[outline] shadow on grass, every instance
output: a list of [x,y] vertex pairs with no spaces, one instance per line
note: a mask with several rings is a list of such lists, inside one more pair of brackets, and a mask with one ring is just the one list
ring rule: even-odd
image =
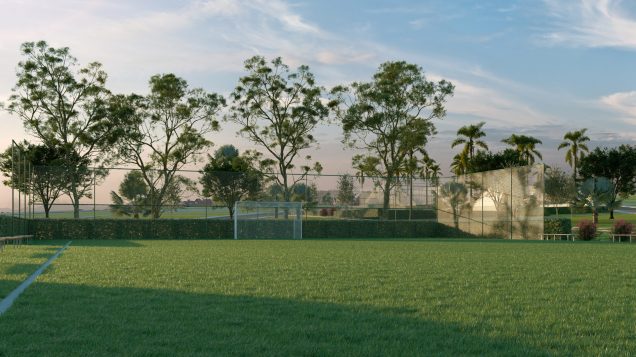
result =
[[139,247],[143,245],[135,241],[129,240],[85,240],[73,240],[71,246],[82,247]]
[[18,263],[20,264],[14,264],[9,267],[5,270],[6,274],[15,275],[21,275],[25,274],[29,275],[36,271],[39,268],[40,264],[22,263]]
[[382,309],[263,297],[196,294],[161,290],[124,288],[100,288],[85,286],[38,283],[29,289],[0,320],[0,355],[195,355],[393,355],[397,356],[443,354],[506,355],[545,355],[549,353],[526,345],[515,339],[486,337],[478,329],[445,322],[425,320],[413,309]]

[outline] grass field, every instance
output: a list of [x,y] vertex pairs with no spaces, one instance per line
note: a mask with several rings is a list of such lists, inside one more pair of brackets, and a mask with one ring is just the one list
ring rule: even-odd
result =
[[[208,207],[206,211],[206,207],[183,207],[175,210],[167,210],[162,214],[161,218],[168,219],[200,219],[223,216],[229,216],[228,208],[223,207]],[[115,215],[111,209],[96,209],[94,212],[91,207],[80,211],[80,218],[85,219],[115,219],[119,218],[126,219],[130,219],[130,217]],[[53,211],[49,214],[51,219],[69,219],[73,218],[73,212],[69,210],[63,211]],[[36,212],[34,216],[37,218],[45,218],[45,214],[42,212]],[[140,217],[140,219],[151,219],[151,217]]]
[[[590,355],[627,355],[636,351],[636,244],[434,240],[302,241],[76,241],[0,319],[0,356],[39,355],[369,355]],[[22,249],[8,247],[0,256],[0,280],[11,279],[12,265],[31,264],[58,246],[39,245]]]
[[32,273],[53,254],[59,247],[52,245],[24,245],[17,247],[8,244],[0,254],[0,300],[8,294],[14,289]]

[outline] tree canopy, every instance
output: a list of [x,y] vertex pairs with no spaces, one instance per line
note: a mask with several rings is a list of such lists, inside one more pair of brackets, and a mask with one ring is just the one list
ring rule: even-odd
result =
[[76,58],[71,55],[69,48],[52,48],[45,41],[35,42],[27,42],[21,45],[22,61],[18,62],[17,81],[9,98],[8,111],[22,120],[25,129],[40,140],[45,145],[52,148],[61,146],[64,152],[72,153],[72,157],[67,160],[67,167],[71,173],[66,178],[70,180],[67,192],[73,203],[75,217],[79,218],[79,202],[82,197],[90,195],[93,181],[101,171],[85,170],[79,166],[88,161],[89,165],[100,166],[109,161],[112,145],[120,138],[121,128],[117,119],[109,115],[108,108],[110,93],[105,87],[107,76],[100,63],[93,62],[81,68]]
[[230,218],[234,218],[234,206],[236,202],[246,198],[254,198],[261,192],[263,184],[262,174],[256,170],[255,165],[254,158],[248,155],[239,156],[239,151],[232,145],[224,145],[215,151],[214,156],[208,156],[208,162],[203,169],[200,181],[203,187],[203,196],[210,197],[225,204],[229,212]]
[[611,198],[609,206],[610,212],[610,217],[613,218],[613,207],[616,207],[621,198],[625,198],[632,194],[636,193],[636,147],[629,145],[620,145],[619,147],[611,148],[596,148],[581,160],[579,172],[583,178],[603,177],[607,178],[612,182],[613,186]]
[[507,138],[501,141],[513,147],[517,152],[519,156],[519,160],[525,161],[529,164],[534,164],[536,156],[537,158],[542,159],[541,153],[536,149],[536,145],[542,144],[542,141],[538,139],[531,136],[513,134]]
[[[296,71],[292,71],[280,58],[275,58],[269,63],[262,57],[256,56],[245,61],[244,67],[247,74],[239,79],[239,83],[231,95],[232,102],[230,112],[226,119],[240,126],[239,133],[259,147],[260,170],[265,174],[267,178],[276,182],[283,188],[283,200],[290,201],[293,193],[293,186],[302,181],[309,172],[320,172],[323,168],[318,162],[310,164],[311,156],[307,155],[304,158],[308,164],[298,166],[298,161],[303,159],[302,152],[315,146],[317,142],[313,133],[316,127],[327,120],[329,110],[321,99],[323,89],[317,85],[314,76],[306,65],[301,65]],[[299,175],[290,175],[295,172]]]
[[146,97],[135,95],[126,96],[120,95],[114,98],[111,104],[111,112],[116,113],[124,124],[125,133],[118,148],[118,157],[121,162],[131,165],[139,169],[143,179],[148,186],[151,214],[153,218],[160,218],[164,206],[179,205],[179,196],[183,190],[194,185],[191,181],[177,173],[188,163],[195,163],[203,152],[213,144],[205,137],[209,133],[218,130],[219,126],[216,116],[225,103],[223,97],[217,94],[207,92],[199,88],[191,89],[185,80],[173,74],[153,75],[149,82],[150,92]]
[[333,100],[330,104],[341,122],[344,135],[344,143],[353,148],[364,150],[367,154],[354,156],[353,166],[364,168],[364,174],[376,177],[376,185],[382,189],[384,195],[383,200],[384,212],[388,215],[390,192],[399,182],[400,174],[403,170],[410,153],[425,146],[429,137],[435,133],[434,119],[442,119],[446,113],[444,105],[447,98],[453,94],[454,88],[450,82],[443,80],[436,82],[428,81],[419,66],[401,61],[382,63],[370,82],[355,82],[349,86],[337,86],[332,90]]
[[587,128],[568,132],[563,137],[564,141],[558,146],[558,151],[564,148],[568,148],[565,156],[565,160],[573,169],[573,176],[576,180],[578,172],[578,164],[589,150],[586,144],[590,139],[586,134]]

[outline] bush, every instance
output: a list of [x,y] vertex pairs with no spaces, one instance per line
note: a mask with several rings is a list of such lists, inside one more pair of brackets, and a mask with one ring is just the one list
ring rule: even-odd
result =
[[329,207],[329,216],[334,216],[334,214],[336,210],[336,208],[335,207],[331,207],[330,209]]
[[329,214],[327,208],[321,208],[319,212],[319,215],[322,216],[328,216]]
[[558,217],[560,218],[546,218],[544,221],[544,234],[567,234],[571,233],[572,227],[572,223],[570,218],[564,218]]
[[580,240],[584,240],[586,241],[594,239],[596,235],[596,226],[592,221],[588,220],[583,220],[578,223],[577,228],[578,226],[578,237]]
[[[617,234],[631,234],[633,231],[633,225],[623,219],[619,219],[614,222],[612,229],[612,233]],[[625,238],[627,237],[622,237],[618,239],[620,240],[621,238]]]

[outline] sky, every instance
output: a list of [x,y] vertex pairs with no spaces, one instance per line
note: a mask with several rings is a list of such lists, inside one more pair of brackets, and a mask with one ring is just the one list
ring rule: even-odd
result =
[[[200,0],[196,1],[138,0],[3,0],[0,15],[0,102],[7,99],[14,85],[20,44],[29,41],[45,40],[55,47],[68,47],[82,65],[96,60],[102,63],[109,76],[107,87],[116,93],[146,93],[150,76],[159,73],[173,73],[186,79],[190,85],[226,95],[231,93],[243,71],[243,61],[256,54],[270,59],[279,56],[290,66],[309,65],[319,84],[326,88],[355,81],[369,81],[381,62],[403,60],[420,65],[430,80],[448,79],[456,86],[455,95],[447,101],[447,117],[435,121],[439,133],[430,140],[426,149],[448,175],[451,157],[461,149],[450,149],[450,143],[461,126],[485,121],[486,140],[492,151],[504,148],[500,140],[515,132],[535,136],[544,142],[538,148],[547,164],[565,167],[564,152],[556,149],[566,131],[587,128],[592,147],[632,143],[636,137],[636,2],[629,0],[513,0],[497,1],[333,0],[311,1],[259,0]],[[308,153],[322,163],[325,173],[351,172],[351,151],[343,149],[341,130],[335,125],[318,127],[316,135],[321,145]],[[8,147],[12,139],[28,138],[19,119],[1,112],[0,148]],[[216,146],[235,144],[242,150],[253,147],[236,135],[237,128],[223,123],[223,132],[209,136]]]

